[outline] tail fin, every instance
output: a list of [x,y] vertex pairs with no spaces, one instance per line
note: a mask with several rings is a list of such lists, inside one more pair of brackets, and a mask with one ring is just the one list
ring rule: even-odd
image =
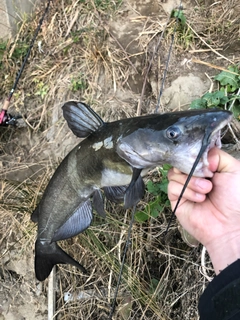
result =
[[84,273],[86,273],[86,269],[59,247],[56,242],[50,243],[46,241],[38,240],[37,239],[35,246],[35,271],[36,277],[39,281],[43,281],[44,280],[48,277],[51,272],[52,268],[57,264],[70,264],[78,268]]
[[77,137],[84,138],[88,136],[90,134],[94,132],[104,124],[104,123],[100,116],[96,113],[87,105],[83,103],[74,101],[69,101],[64,104],[62,108],[63,110],[63,115],[68,124],[69,127],[72,131]]

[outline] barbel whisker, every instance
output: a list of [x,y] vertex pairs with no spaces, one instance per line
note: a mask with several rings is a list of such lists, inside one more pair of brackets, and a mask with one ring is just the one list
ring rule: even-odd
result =
[[[116,299],[118,294],[119,288],[119,286],[121,282],[122,274],[125,261],[125,259],[128,247],[130,242],[130,238],[136,209],[135,205],[132,210],[132,216],[128,232],[128,234],[124,251],[118,279],[118,281],[115,293],[113,302],[111,308],[108,320],[112,320],[112,317],[114,313],[116,305]],[[156,106],[155,113],[157,113],[158,109],[159,109],[161,96],[163,92],[165,82],[169,64],[170,58],[172,51],[174,41],[174,37],[176,30],[178,22],[180,11],[182,8],[182,1],[180,0],[180,3],[178,9],[178,14],[176,18],[176,22],[175,27],[173,31],[172,38],[168,54],[166,65],[161,86],[157,104]],[[197,164],[205,150],[207,146],[207,144],[201,154],[201,150],[203,149],[203,145],[202,147],[197,158],[191,171],[193,173]],[[186,190],[184,189],[182,193]],[[159,47],[159,42],[158,45]]]

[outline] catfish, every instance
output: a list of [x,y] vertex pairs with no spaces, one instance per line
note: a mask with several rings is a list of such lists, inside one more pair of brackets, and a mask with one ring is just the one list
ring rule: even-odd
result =
[[200,151],[205,133],[209,132],[207,145],[194,171],[194,176],[205,177],[212,177],[213,173],[208,169],[207,153],[213,147],[221,147],[220,133],[222,128],[231,121],[232,115],[230,111],[211,109],[182,111],[160,114],[155,114],[123,119],[112,122],[105,122],[86,104],[75,101],[68,101],[63,106],[63,115],[73,133],[80,138],[84,138],[63,160],[54,173],[37,207],[30,218],[39,225],[35,247],[35,272],[37,280],[42,281],[48,277],[55,264],[71,264],[86,274],[86,269],[58,246],[57,241],[73,237],[84,231],[90,226],[93,216],[93,207],[101,216],[105,216],[102,191],[106,198],[117,203],[123,202],[125,208],[129,208],[137,204],[143,198],[145,186],[142,178],[149,170],[166,163],[172,165],[188,175]]

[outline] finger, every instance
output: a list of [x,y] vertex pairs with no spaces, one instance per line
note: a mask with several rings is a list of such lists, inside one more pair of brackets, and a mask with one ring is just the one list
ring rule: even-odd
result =
[[239,171],[240,169],[240,161],[234,158],[230,155],[222,150],[217,148],[214,148],[209,151],[208,157],[209,165],[209,169],[214,172],[232,172]]
[[168,171],[168,179],[169,181],[175,179],[175,177],[182,176],[188,177],[187,176],[187,175],[178,170],[178,169],[174,167],[172,168]]
[[[177,201],[181,192],[183,188],[183,184],[175,181],[170,181],[168,185],[168,197],[171,202],[173,202]],[[186,188],[186,189],[184,192],[182,199],[184,201],[189,200],[187,201],[198,202],[203,202],[206,198],[206,194],[196,192],[190,188]],[[181,200],[180,204],[182,202]]]
[[[205,194],[210,192],[212,188],[212,182],[209,180],[202,178],[196,177],[192,177],[189,182],[189,183],[187,187],[189,189],[191,189],[196,192],[199,193]],[[186,174],[178,173],[176,174],[174,170],[169,170],[168,177],[169,181],[174,181],[179,183],[182,184],[182,188],[185,183],[187,179],[188,176]]]
[[181,173],[181,171],[174,167],[172,169],[174,173],[179,174]]

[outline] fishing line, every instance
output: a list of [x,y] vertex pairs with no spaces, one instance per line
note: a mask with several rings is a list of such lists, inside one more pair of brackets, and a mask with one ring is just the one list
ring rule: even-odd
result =
[[155,113],[157,113],[159,108],[160,104],[161,97],[164,89],[164,85],[166,78],[168,70],[170,59],[172,53],[174,40],[175,40],[175,35],[176,31],[179,21],[180,13],[183,8],[182,6],[182,2],[181,0],[178,9],[178,13],[176,17],[176,21],[173,32],[171,37],[171,41],[170,46],[168,51],[168,55],[166,63],[166,67],[164,71],[163,78],[162,80],[159,94],[156,107],[155,109]]
[[8,101],[10,101],[15,90],[18,84],[20,78],[24,69],[29,56],[34,43],[41,27],[44,19],[49,9],[50,3],[53,0],[48,0],[48,2],[42,17],[39,22],[38,26],[33,37],[29,46],[28,51],[23,62],[18,74],[15,81],[13,86],[10,92],[8,99]]
[[[116,301],[122,276],[126,255],[130,242],[130,238],[136,209],[135,205],[132,210],[132,215],[128,231],[128,234],[125,246],[119,275],[113,301],[112,304],[108,320],[112,320],[112,317],[115,311],[116,305]],[[167,59],[166,66],[164,73],[157,104],[156,106],[155,113],[157,113],[158,109],[159,109],[161,96],[164,88],[164,83],[166,79],[166,75],[168,70],[170,59],[173,47],[175,33],[177,28],[178,22],[182,8],[182,1],[180,1],[180,4],[178,8],[178,14],[176,18],[176,23],[173,32]],[[206,148],[207,144],[203,150],[203,146],[199,153],[199,157],[198,161]],[[154,56],[153,55],[152,60],[149,65],[149,70],[147,70],[147,72],[150,70],[152,62],[154,57],[156,52],[154,52]],[[161,41],[163,37],[163,33],[162,34],[160,38],[160,42],[159,40],[157,46],[158,48]],[[198,162],[197,161],[194,162],[197,163],[193,167],[191,171],[193,173]],[[164,31],[162,32],[165,32],[168,22],[165,27]],[[185,191],[184,187],[182,193]],[[172,212],[172,216],[175,214],[173,213]],[[172,217],[171,216],[171,218],[170,223],[172,219]],[[174,212],[176,211],[176,209],[175,208]],[[179,201],[177,204],[178,205]]]
[[124,265],[127,252],[128,248],[131,243],[130,239],[132,230],[132,226],[133,226],[136,209],[136,204],[132,209],[132,214],[130,224],[128,229],[128,233],[126,242],[123,254],[120,270],[116,288],[115,291],[113,300],[108,320],[112,320],[112,317],[115,311],[116,305],[116,301],[122,276],[123,270]]
[[201,158],[206,149],[209,144],[209,139],[211,135],[211,127],[208,133],[208,128],[207,128],[204,135],[201,148],[195,161],[190,172],[184,185],[178,199],[173,211],[172,212],[170,219],[165,232],[164,235],[165,237],[169,229],[174,216],[175,216],[176,211],[184,193],[193,174]]
[[158,52],[162,39],[168,26],[168,24],[171,18],[171,16],[169,16],[168,20],[165,25],[164,29],[162,30],[161,35],[159,38],[156,46],[149,64],[146,72],[145,75],[142,88],[141,94],[137,110],[137,116],[140,116],[141,114],[141,110],[143,98],[145,91],[146,84],[147,82],[148,75],[150,71],[154,60],[157,52]]
[[12,98],[13,94],[15,91],[22,74],[25,67],[27,61],[29,57],[30,53],[38,34],[43,22],[46,15],[49,9],[50,3],[53,0],[48,0],[48,2],[43,14],[40,20],[39,21],[37,28],[29,46],[28,50],[20,69],[18,73],[12,88],[9,93],[8,97],[4,102],[2,109],[0,113],[0,125],[5,125],[12,124],[14,125],[16,121],[16,118],[14,118],[10,115],[6,114],[9,107],[11,98]]
[[[185,183],[172,213],[164,235],[166,236],[167,233],[170,227],[170,225],[175,215],[176,211],[184,193],[191,178],[202,156],[208,145],[208,140],[210,136],[206,130],[204,137],[202,141],[202,145],[198,155],[194,163]],[[180,15],[180,13],[183,9],[182,5],[182,1],[181,0],[178,9],[178,13],[176,17],[176,21],[172,35],[170,46],[168,51],[168,55],[162,81],[158,98],[156,106],[155,113],[157,113],[160,106],[160,102],[162,94],[164,89],[164,85],[166,78],[168,70],[170,59],[172,53],[174,41],[175,39],[175,35],[179,21]]]

